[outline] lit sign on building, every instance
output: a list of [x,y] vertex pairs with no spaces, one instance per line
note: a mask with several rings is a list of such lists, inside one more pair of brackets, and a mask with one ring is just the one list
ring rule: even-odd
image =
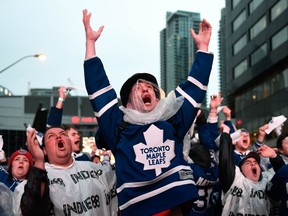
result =
[[73,116],[71,119],[72,124],[87,123],[97,123],[97,121],[96,117],[85,117]]

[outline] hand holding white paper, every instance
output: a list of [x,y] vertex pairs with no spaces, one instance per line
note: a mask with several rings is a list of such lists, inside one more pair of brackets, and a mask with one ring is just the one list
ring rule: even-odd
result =
[[221,112],[223,108],[223,106],[218,106],[217,109],[217,114]]
[[[234,132],[230,134],[230,136],[232,140],[232,142],[234,142],[238,141],[241,136],[241,129],[239,129]],[[218,147],[219,147],[220,143],[220,138],[221,134],[214,140]]]
[[70,86],[65,86],[65,87],[68,92],[72,90],[78,90],[83,92],[87,92],[82,88],[80,87]]
[[[38,142],[40,146],[42,146],[42,142],[44,134],[40,132],[36,131],[36,137]],[[32,125],[28,125],[28,128],[27,126],[26,131],[30,131],[34,129],[30,126]]]
[[287,118],[283,115],[279,115],[281,116],[272,117],[272,118],[268,124],[268,128],[265,130],[266,134],[270,134],[272,130],[273,131],[276,128],[280,126],[285,122]]

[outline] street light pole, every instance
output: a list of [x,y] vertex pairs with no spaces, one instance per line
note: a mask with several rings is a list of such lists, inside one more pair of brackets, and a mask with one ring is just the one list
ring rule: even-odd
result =
[[16,61],[8,66],[1,70],[0,73],[1,73],[10,68],[11,67],[24,59],[31,57],[33,57],[41,59],[45,59],[47,57],[43,54],[36,54],[34,55],[28,55],[21,58]]

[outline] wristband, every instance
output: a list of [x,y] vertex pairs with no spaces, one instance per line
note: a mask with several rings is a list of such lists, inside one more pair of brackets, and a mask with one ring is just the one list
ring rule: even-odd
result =
[[60,97],[59,96],[58,100],[64,102],[66,100],[64,98]]

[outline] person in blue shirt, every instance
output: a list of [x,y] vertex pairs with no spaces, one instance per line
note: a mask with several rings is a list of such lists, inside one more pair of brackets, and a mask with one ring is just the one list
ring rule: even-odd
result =
[[[193,122],[205,96],[213,61],[213,54],[208,52],[208,47],[212,31],[211,25],[205,19],[200,23],[198,35],[191,28],[191,34],[198,49],[194,62],[186,80],[179,84],[175,90],[170,92],[165,99],[160,100],[160,91],[156,78],[150,73],[137,73],[130,77],[123,85],[120,91],[122,106],[119,107],[116,93],[110,84],[101,60],[96,54],[95,44],[98,40],[105,26],[102,26],[95,32],[90,25],[91,14],[83,9],[83,21],[86,34],[86,52],[84,66],[84,72],[86,88],[91,104],[99,125],[103,139],[109,146],[116,160],[117,194],[120,213],[122,216],[129,215],[145,216],[150,215],[180,215],[190,210],[193,202],[199,198],[198,191],[193,178],[192,170],[188,163],[183,156],[183,139]],[[119,68],[126,64],[123,62]]]
[[63,107],[64,103],[68,95],[68,91],[65,86],[61,86],[60,88],[59,86],[58,92],[59,98],[55,106],[51,106],[48,117],[47,124],[48,127],[55,126],[62,126],[69,137],[71,141],[73,155],[77,161],[90,161],[91,159],[88,155],[81,151],[81,137],[79,133],[73,125],[62,125],[62,123]]

